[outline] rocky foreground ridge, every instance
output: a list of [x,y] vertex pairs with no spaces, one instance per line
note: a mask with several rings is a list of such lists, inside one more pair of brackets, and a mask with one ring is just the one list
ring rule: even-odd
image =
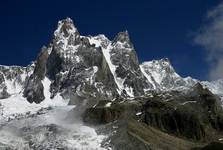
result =
[[77,117],[81,117],[86,124],[97,126],[99,132],[109,136],[102,144],[103,147],[109,149],[143,149],[154,150],[158,149],[169,150],[200,149],[212,142],[221,142],[223,126],[223,116],[222,103],[223,87],[222,80],[211,82],[197,80],[190,77],[184,78],[177,74],[167,58],[145,62],[140,64],[135,50],[127,31],[118,33],[114,39],[110,40],[103,35],[91,36],[81,36],[71,19],[67,18],[58,22],[58,26],[48,46],[44,46],[34,62],[26,67],[14,66],[0,66],[0,99],[6,99],[18,95],[22,96],[30,103],[42,104],[48,98],[53,100],[58,98],[58,97],[69,100],[69,105],[75,105],[77,109],[70,112],[67,116]]

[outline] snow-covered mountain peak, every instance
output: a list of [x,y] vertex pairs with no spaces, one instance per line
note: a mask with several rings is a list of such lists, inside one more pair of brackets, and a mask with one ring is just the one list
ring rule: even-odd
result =
[[72,34],[79,34],[78,30],[77,29],[74,25],[73,20],[69,18],[65,18],[67,19],[60,20],[58,23],[56,31],[54,32],[54,36],[56,37],[58,36],[62,36],[60,35],[67,37],[71,35]]
[[175,71],[168,58],[163,58],[163,59],[144,62],[140,65],[141,70],[147,79],[153,84],[153,88],[156,89],[167,90],[171,90],[184,89],[193,86],[196,82],[197,84],[197,80],[192,79],[191,77],[183,78],[175,72]]
[[71,51],[69,50],[75,51],[76,47],[80,42],[80,35],[77,29],[74,25],[72,20],[69,18],[62,20],[58,22],[58,26],[54,33],[53,43],[54,47],[57,47],[58,51],[61,51],[63,55],[64,53],[64,51]]
[[178,78],[180,77],[175,71],[170,62],[168,58],[164,58],[159,60],[155,60],[144,62],[142,63],[141,68],[145,70],[144,71],[152,75],[155,80],[158,84],[162,84],[161,83],[165,77],[166,78],[168,76],[174,78]]
[[162,70],[164,72],[173,72],[171,73],[175,72],[175,71],[171,64],[169,59],[167,58],[162,58],[164,59],[157,60],[147,61],[142,63],[142,65],[148,68],[150,68],[155,71],[159,71]]

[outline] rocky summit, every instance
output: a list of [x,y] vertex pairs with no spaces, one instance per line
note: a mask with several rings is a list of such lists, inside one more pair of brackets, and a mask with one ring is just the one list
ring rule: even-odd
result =
[[223,87],[222,80],[210,82],[197,80],[190,77],[185,78],[176,73],[168,58],[143,62],[139,62],[135,48],[127,31],[118,33],[112,41],[102,34],[95,36],[82,36],[70,17],[59,22],[50,42],[47,46],[43,46],[35,61],[26,67],[18,66],[0,66],[0,148],[5,149],[37,150],[60,149],[70,150],[77,149],[142,150],[197,150],[209,147],[222,147],[223,133],[223,111],[222,107]]

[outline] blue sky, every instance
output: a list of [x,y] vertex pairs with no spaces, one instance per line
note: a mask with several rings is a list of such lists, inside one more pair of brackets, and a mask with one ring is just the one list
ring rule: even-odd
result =
[[7,65],[26,65],[35,59],[41,47],[48,44],[56,27],[58,20],[68,17],[73,19],[77,28],[82,35],[94,35],[102,33],[106,35],[109,39],[113,39],[116,34],[121,31],[128,30],[131,39],[139,56],[140,62],[148,60],[157,59],[168,57],[171,61],[174,67],[179,74],[183,76],[191,76],[198,79],[204,80],[208,79],[210,65],[207,59],[208,53],[205,48],[194,43],[194,36],[203,24],[205,24],[205,19],[208,11],[216,7],[222,1],[218,0],[139,0],[135,1],[125,0],[78,0],[65,0],[61,1],[57,0],[40,0],[36,1],[32,0],[25,0],[17,1],[10,0],[1,2],[0,9],[0,46],[0,64]]

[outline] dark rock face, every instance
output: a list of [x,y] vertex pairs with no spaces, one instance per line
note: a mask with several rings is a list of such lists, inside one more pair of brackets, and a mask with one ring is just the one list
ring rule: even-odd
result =
[[140,101],[136,102],[123,102],[125,103],[120,102],[124,99],[118,99],[114,102],[106,100],[102,101],[103,100],[98,101],[93,107],[87,107],[83,114],[83,121],[89,124],[105,124],[110,123],[116,121],[123,120],[127,120],[130,118],[138,119],[140,118],[136,117],[136,113],[139,111],[141,111],[143,102]]
[[50,53],[49,58],[46,65],[47,68],[46,73],[50,79],[55,80],[56,80],[56,76],[54,76],[62,70],[62,61],[63,61],[56,52],[55,50],[52,50],[51,55]]
[[146,107],[145,114],[145,123],[152,126],[156,127],[164,131],[167,131],[171,133],[175,133],[177,135],[181,135],[190,138],[198,140],[204,138],[205,136],[204,126],[202,124],[202,120],[200,120],[198,116],[193,112],[188,111],[187,109],[179,108],[175,110],[175,106],[172,106],[165,103],[161,101],[150,101],[144,106]]
[[48,53],[47,48],[43,47],[41,52],[37,58],[36,65],[35,63],[35,68],[33,73],[28,80],[27,84],[26,85],[23,93],[24,95],[30,103],[35,102],[35,103],[39,103],[43,100],[45,99],[44,92],[43,93],[44,88],[42,83],[41,81],[45,78],[46,66],[46,62],[48,57]]
[[172,133],[177,135],[186,137],[192,139],[198,140],[202,140],[209,136],[210,136],[209,129],[211,128],[218,131],[222,129],[222,109],[220,105],[219,106],[220,101],[219,97],[215,96],[208,90],[203,88],[196,84],[192,93],[188,93],[185,97],[179,97],[173,100],[167,101],[163,99],[158,97],[158,99],[154,100],[150,100],[145,104],[144,108],[145,116],[144,120],[147,124],[158,128],[163,131]]
[[4,87],[2,91],[1,93],[0,91],[0,99],[4,99],[10,97],[10,95],[7,91],[7,87]]
[[[114,102],[108,107],[102,107],[104,106],[103,102],[93,108],[90,108],[86,110],[83,116],[85,123],[96,125],[102,125],[106,126],[101,130],[107,135],[109,135],[108,142],[109,140],[113,150],[133,150],[136,148],[140,150],[155,150],[159,149],[176,150],[187,150],[196,147],[196,143],[192,143],[186,140],[184,140],[175,136],[170,135],[160,131],[160,128],[156,127],[154,128],[149,125],[144,123],[145,114],[143,111],[143,109],[147,100],[142,98],[137,101],[131,102],[118,103]],[[185,120],[186,124],[190,124],[190,119]],[[183,121],[182,116],[180,116],[180,119]],[[170,120],[165,120],[166,122],[169,121]],[[185,116],[189,118],[186,114]],[[181,137],[183,136],[179,135]]]
[[123,113],[121,109],[120,108],[116,108],[112,107],[113,108],[107,107],[108,108],[104,107],[100,107],[98,108],[90,108],[85,111],[83,118],[84,122],[92,124],[103,124],[112,122],[120,118],[121,114]]

